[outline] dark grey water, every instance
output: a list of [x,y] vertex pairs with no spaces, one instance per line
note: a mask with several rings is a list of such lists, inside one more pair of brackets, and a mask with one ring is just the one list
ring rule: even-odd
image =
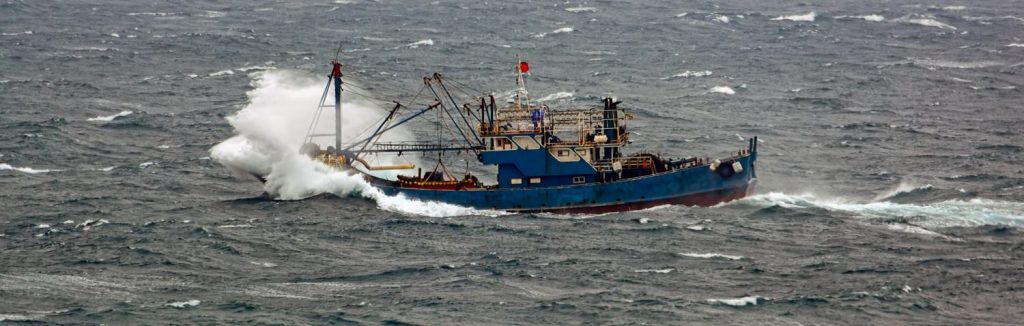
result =
[[[221,323],[314,324],[331,323],[508,324],[1016,324],[1024,314],[1024,234],[1023,100],[1024,10],[1017,1],[931,2],[879,1],[737,1],[547,2],[217,1],[4,1],[0,11],[0,321],[105,324]],[[724,155],[744,146],[748,137],[761,136],[758,196],[713,208],[671,207],[602,216],[505,215],[383,197],[337,176],[304,173],[303,165],[273,156],[279,147],[296,146],[295,121],[307,121],[338,43],[355,92],[349,121],[362,125],[391,105],[378,101],[410,98],[420,87],[420,77],[438,71],[477,90],[504,94],[514,87],[509,68],[518,53],[531,63],[530,94],[556,105],[586,105],[612,94],[636,111],[632,150],[656,150],[671,156]],[[278,172],[268,187],[232,171],[240,165]],[[290,199],[328,192],[295,202],[260,198],[265,189]],[[428,125],[403,131],[410,138]]]

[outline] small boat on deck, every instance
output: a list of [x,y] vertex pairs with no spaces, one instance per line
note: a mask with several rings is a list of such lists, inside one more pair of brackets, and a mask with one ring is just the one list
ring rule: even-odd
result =
[[[757,138],[750,138],[746,147],[738,150],[732,156],[714,159],[703,157],[671,159],[652,152],[625,153],[621,150],[630,143],[630,132],[625,123],[634,117],[613,98],[604,98],[599,107],[554,109],[529,101],[524,74],[529,71],[529,64],[521,61],[515,66],[516,88],[514,100],[499,107],[493,95],[477,94],[471,101],[458,102],[450,90],[460,84],[437,74],[424,79],[424,88],[435,98],[432,103],[420,108],[410,108],[397,103],[374,131],[348,143],[343,143],[341,130],[343,113],[342,96],[344,83],[341,64],[335,61],[317,113],[318,120],[324,109],[334,108],[334,134],[316,134],[312,124],[301,151],[326,165],[360,175],[387,195],[403,195],[412,199],[443,202],[468,207],[516,212],[595,213],[642,209],[663,205],[691,205],[708,206],[744,197],[752,193],[756,182]],[[384,133],[432,111],[438,134],[447,130],[452,139],[427,142],[381,142]],[[372,175],[368,171],[416,169],[413,164],[373,165],[366,161],[371,156],[404,153],[437,154],[437,162],[431,171],[399,176],[393,180]],[[479,164],[497,166],[496,182],[485,184],[468,171],[458,178],[444,165],[443,154],[471,154]],[[314,141],[319,137],[334,137],[334,144],[323,149]],[[327,102],[333,91],[333,106]]]

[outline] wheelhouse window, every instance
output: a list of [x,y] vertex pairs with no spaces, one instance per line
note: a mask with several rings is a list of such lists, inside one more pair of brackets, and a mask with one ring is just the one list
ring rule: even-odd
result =
[[586,178],[583,176],[575,176],[574,178],[573,176],[572,182],[575,184],[581,184],[586,182]]

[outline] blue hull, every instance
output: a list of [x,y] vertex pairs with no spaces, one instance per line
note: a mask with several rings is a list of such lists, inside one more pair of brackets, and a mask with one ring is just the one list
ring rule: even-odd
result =
[[742,172],[726,177],[712,171],[705,165],[669,171],[651,175],[608,182],[597,182],[585,184],[547,187],[494,188],[455,190],[436,190],[399,187],[391,181],[380,179],[371,179],[372,183],[388,195],[402,195],[414,199],[449,203],[473,208],[520,212],[595,213],[643,209],[662,205],[675,204],[695,206],[709,206],[743,197],[752,193],[757,179],[753,164],[756,156],[748,156],[734,158],[744,167]]

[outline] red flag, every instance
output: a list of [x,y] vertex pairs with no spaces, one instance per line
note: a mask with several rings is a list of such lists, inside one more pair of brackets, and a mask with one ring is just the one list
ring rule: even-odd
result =
[[527,73],[529,70],[529,64],[526,62],[520,62],[520,72],[523,73]]

